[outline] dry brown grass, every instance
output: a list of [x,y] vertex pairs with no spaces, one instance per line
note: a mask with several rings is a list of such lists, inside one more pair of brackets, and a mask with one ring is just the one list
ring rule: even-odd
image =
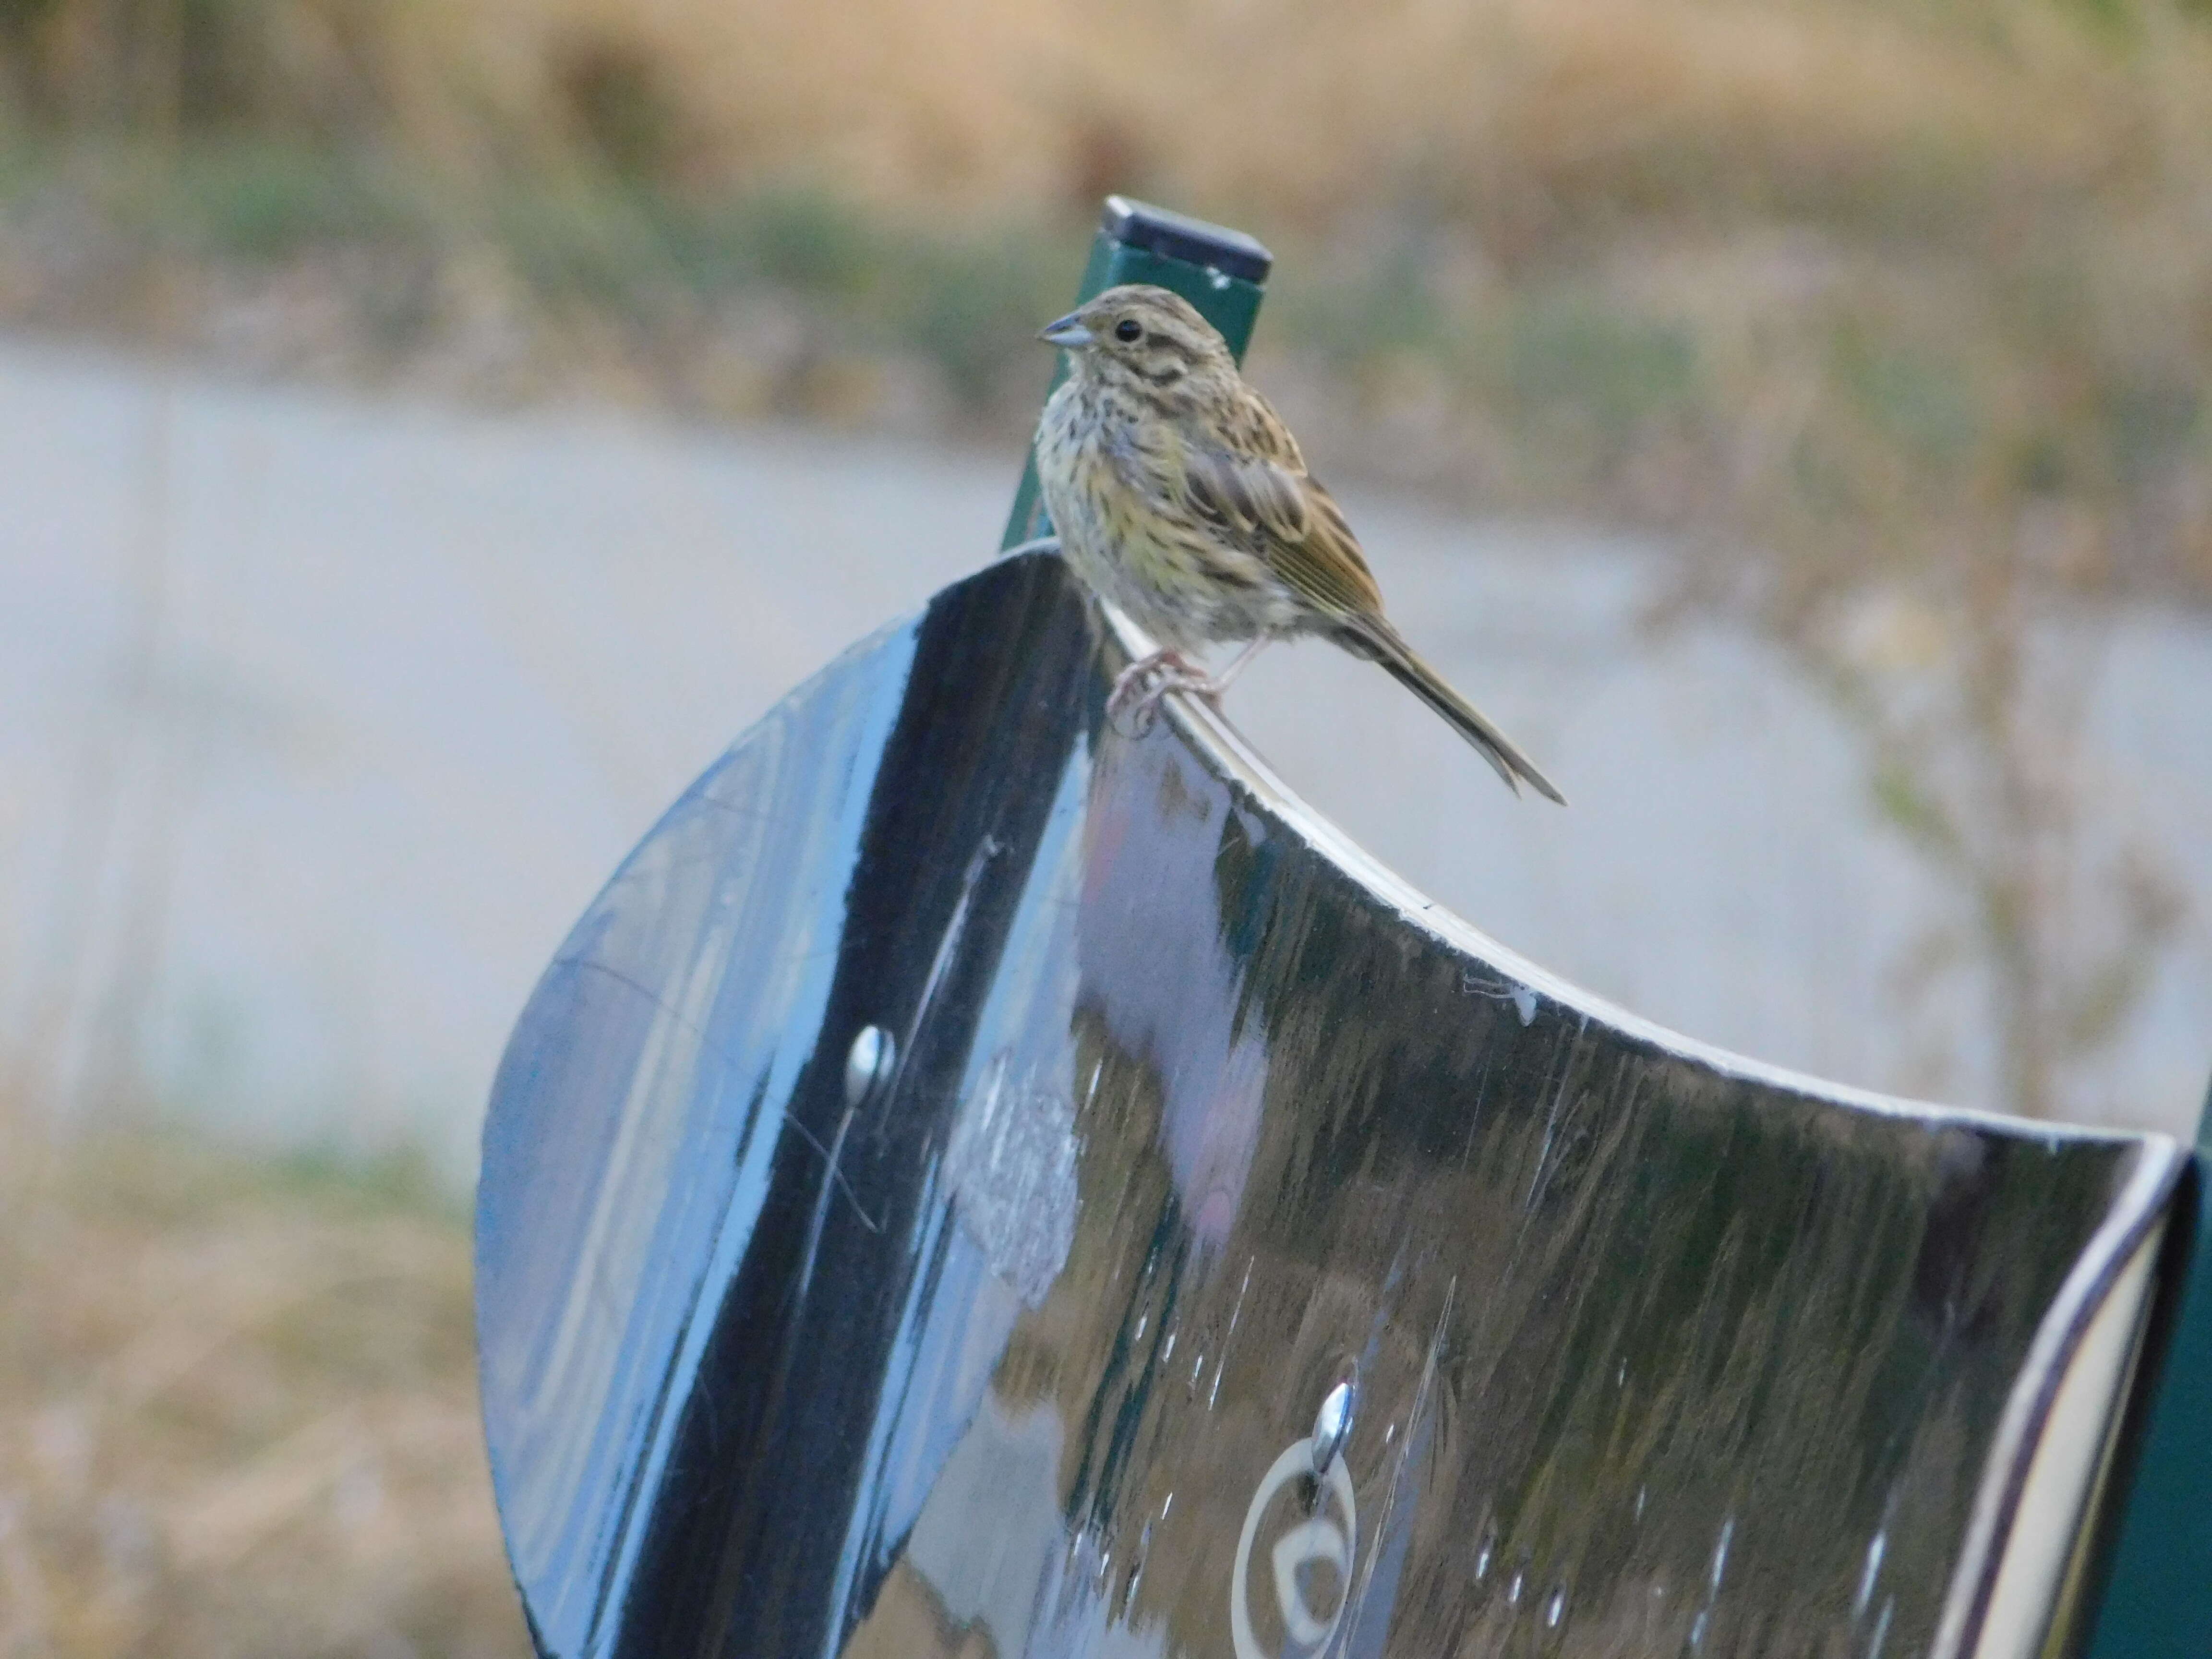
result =
[[0,1653],[49,1659],[341,1655],[504,1659],[528,1654],[491,1507],[475,1400],[465,1226],[420,1197],[328,1174],[286,1174],[167,1139],[107,1140],[11,1160],[0,1275]]
[[15,0],[1,11],[20,105],[60,118],[395,134],[423,152],[465,164],[519,141],[590,137],[592,122],[635,119],[632,140],[659,135],[655,160],[696,180],[795,173],[873,197],[985,207],[1090,205],[1103,185],[1149,187],[1267,225],[1325,231],[1408,189],[1447,211],[1533,214],[1595,202],[1630,210],[1747,194],[1765,208],[1852,204],[1879,211],[1902,190],[1954,204],[1962,194],[2080,191],[2141,173],[2165,125],[2183,123],[2206,70],[2184,14],[2159,1],[1979,0],[1957,6],[1847,4],[1837,0],[1401,0],[1351,9],[1273,0],[871,0],[819,8],[763,0],[473,0],[442,6],[402,0]]

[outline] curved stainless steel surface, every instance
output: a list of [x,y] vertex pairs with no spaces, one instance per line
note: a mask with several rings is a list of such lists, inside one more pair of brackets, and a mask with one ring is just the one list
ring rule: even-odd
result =
[[541,1650],[554,1655],[1030,1655],[1914,1654],[1970,1651],[2056,1367],[2170,1191],[2179,1153],[2161,1139],[2092,1134],[1880,1100],[1704,1050],[1579,995],[1438,913],[1304,812],[1212,715],[1184,708],[1133,741],[1103,724],[1104,647],[1055,558],[1032,553],[996,564],[844,656],[744,738],[668,813],[580,921],[526,1010],[502,1067],[485,1134],[477,1288],[487,1434],[514,1569]]

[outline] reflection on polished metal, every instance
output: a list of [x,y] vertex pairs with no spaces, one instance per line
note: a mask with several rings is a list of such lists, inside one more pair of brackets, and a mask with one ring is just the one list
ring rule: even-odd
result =
[[844,1077],[844,1097],[848,1108],[858,1109],[888,1082],[896,1060],[896,1041],[878,1025],[866,1025],[856,1036],[848,1056]]
[[1311,1473],[1317,1478],[1328,1474],[1352,1427],[1356,1402],[1356,1389],[1352,1380],[1339,1382],[1325,1397],[1318,1411],[1311,1437]]
[[580,921],[530,1001],[503,1062],[485,1133],[477,1282],[487,1438],[515,1575],[544,1653],[581,1656],[1168,1656],[1417,1659],[1485,1654],[1973,1655],[2061,1378],[2096,1328],[2129,1352],[2132,1291],[2180,1164],[2172,1143],[1921,1107],[1819,1084],[1689,1043],[1565,986],[1422,900],[1298,805],[1212,713],[1177,699],[1141,741],[1106,727],[1104,690],[1124,656],[1047,551],[1002,560],[849,653],[783,702],[673,806]]
[[[1307,1471],[1322,1462],[1310,1439],[1286,1448],[1263,1477],[1248,1507],[1231,1571],[1229,1605],[1231,1638],[1237,1659],[1270,1659],[1283,1648],[1261,1644],[1253,1617],[1249,1573],[1263,1521],[1270,1519],[1274,1499],[1297,1483],[1312,1483],[1311,1514],[1301,1521],[1294,1511],[1276,1520],[1274,1543],[1267,1552],[1273,1612],[1292,1652],[1328,1652],[1352,1599],[1359,1531],[1355,1486],[1341,1460],[1328,1460],[1319,1480]],[[1327,1611],[1317,1610],[1310,1602],[1310,1570],[1320,1565],[1330,1569],[1321,1592]]]

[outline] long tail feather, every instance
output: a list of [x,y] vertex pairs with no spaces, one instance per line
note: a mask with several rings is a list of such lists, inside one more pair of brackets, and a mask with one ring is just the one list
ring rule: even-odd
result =
[[1412,649],[1388,621],[1364,619],[1356,631],[1354,648],[1369,654],[1458,732],[1489,763],[1516,795],[1522,780],[1547,799],[1564,806],[1566,799],[1542,772],[1498,729]]

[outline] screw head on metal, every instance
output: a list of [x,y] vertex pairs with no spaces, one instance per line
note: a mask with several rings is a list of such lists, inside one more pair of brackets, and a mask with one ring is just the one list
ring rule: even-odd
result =
[[1324,1475],[1334,1462],[1352,1429],[1357,1406],[1357,1388],[1352,1379],[1340,1382],[1325,1396],[1317,1413],[1310,1444],[1311,1469],[1316,1478]]
[[844,1093],[848,1107],[856,1109],[866,1103],[888,1080],[896,1064],[896,1042],[890,1034],[881,1027],[872,1024],[863,1027],[854,1038],[847,1060],[844,1079]]

